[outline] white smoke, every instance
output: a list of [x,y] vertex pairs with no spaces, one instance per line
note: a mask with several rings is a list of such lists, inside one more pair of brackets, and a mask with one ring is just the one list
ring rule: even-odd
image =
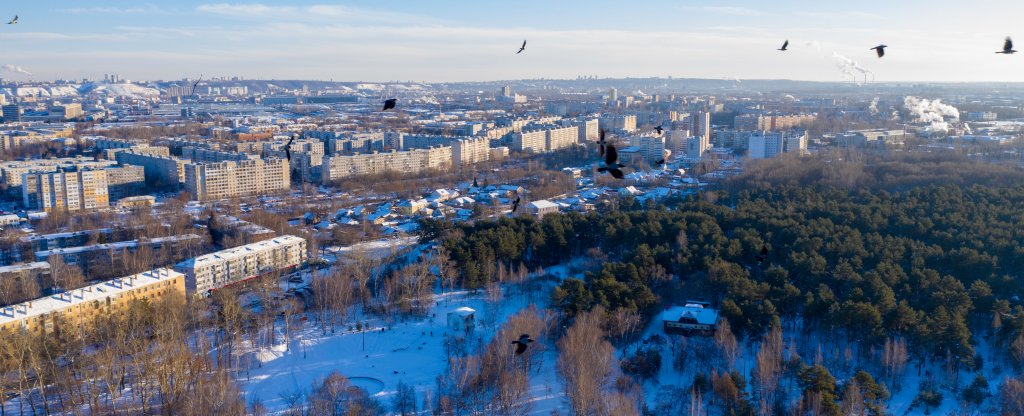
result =
[[785,94],[783,98],[789,100],[794,101],[798,101],[800,100],[790,94]]
[[877,106],[879,101],[879,97],[874,97],[871,101],[868,107],[868,111],[873,115],[878,115],[879,111]]
[[31,76],[32,73],[24,69],[19,66],[11,64],[5,64],[0,67],[0,71],[4,72],[8,72],[22,74]]
[[866,76],[871,73],[872,77],[872,80],[874,75],[872,71],[866,68],[862,67],[859,63],[836,52],[833,52],[833,56],[836,65],[843,77],[849,77],[850,80],[860,85],[862,84],[862,77],[866,82]]
[[942,103],[940,99],[932,100],[925,99],[912,96],[907,96],[904,100],[904,105],[909,113],[913,122],[926,123],[930,125],[925,130],[932,132],[948,132],[950,127],[948,122],[945,121],[947,117],[952,119],[959,120],[959,110],[950,105]]

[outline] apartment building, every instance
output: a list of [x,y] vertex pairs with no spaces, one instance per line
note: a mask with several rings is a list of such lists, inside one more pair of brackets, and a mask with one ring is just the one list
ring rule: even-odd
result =
[[196,163],[231,161],[240,161],[258,159],[261,158],[257,155],[241,152],[237,152],[225,151],[187,146],[182,148],[182,157]]
[[512,134],[511,150],[522,152],[526,152],[541,153],[546,151],[547,145],[547,132],[544,130],[535,130],[527,131],[525,130]]
[[109,200],[116,201],[126,197],[140,195],[145,192],[145,169],[140,166],[127,165],[119,167],[114,167],[105,169],[107,173],[107,181]]
[[40,159],[21,161],[8,161],[0,162],[0,175],[4,184],[10,189],[15,190],[20,192],[23,177],[26,173],[33,172],[54,172],[64,169],[101,169],[118,164],[113,161],[95,161],[91,158],[82,156],[67,158]]
[[23,330],[39,334],[48,334],[56,331],[65,332],[74,332],[89,326],[98,318],[124,313],[134,301],[146,301],[151,303],[159,299],[174,296],[184,300],[185,290],[185,275],[167,268],[160,268],[130,276],[118,278],[66,292],[32,300],[6,307],[0,308],[0,330],[5,331]]
[[306,261],[306,240],[300,237],[289,235],[279,237],[212,253],[190,259],[177,264],[174,268],[185,275],[185,286],[187,293],[206,297],[214,290],[260,276],[272,272],[298,267]]
[[418,149],[403,151],[376,152],[368,154],[324,156],[321,168],[321,180],[324,184],[328,184],[332,181],[353,176],[372,175],[390,172],[399,172],[411,174],[426,172],[433,170],[447,170],[451,168],[452,162],[452,146],[441,146],[424,149]]
[[646,162],[651,163],[663,159],[665,154],[666,144],[666,140],[664,136],[660,135],[641,135],[630,137],[630,145],[638,150],[638,155],[643,158]]
[[756,159],[769,158],[783,152],[805,154],[807,151],[807,134],[803,131],[777,132],[771,132],[764,131],[752,133],[749,138],[749,157]]
[[453,166],[460,166],[473,164],[488,161],[490,153],[490,140],[485,138],[462,139],[451,141]]
[[628,132],[634,132],[637,128],[637,119],[636,115],[609,115],[601,117],[599,123],[600,127],[609,130],[622,130]]
[[208,163],[193,163],[185,165],[184,180],[185,189],[190,193],[193,199],[202,201],[273,193],[290,189],[290,171],[288,159],[255,159],[253,160],[227,161]]
[[817,116],[813,114],[744,114],[736,117],[734,121],[735,129],[743,131],[759,130],[780,131],[792,129],[814,120]]
[[48,212],[55,210],[74,211],[109,207],[109,202],[107,174],[106,170],[79,170],[69,171],[24,174],[22,186],[22,200],[26,209],[36,209]]
[[129,165],[142,166],[144,170],[146,185],[150,187],[177,187],[185,180],[184,169],[185,165],[189,163],[189,160],[168,156],[163,156],[146,153],[134,150],[126,150],[117,153],[115,158],[118,164]]

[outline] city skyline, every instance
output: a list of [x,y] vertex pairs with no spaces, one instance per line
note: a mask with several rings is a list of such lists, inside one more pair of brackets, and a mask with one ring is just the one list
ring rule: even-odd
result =
[[[105,73],[116,73],[127,79],[178,79],[185,77],[237,75],[250,79],[305,79],[361,81],[409,80],[435,82],[549,78],[574,78],[578,76],[785,79],[813,81],[873,80],[877,82],[1024,82],[1024,63],[1020,57],[995,55],[1004,37],[1016,35],[1013,17],[1024,10],[1024,5],[1003,1],[974,5],[942,0],[891,4],[879,1],[860,2],[857,8],[784,1],[770,6],[751,1],[710,3],[656,1],[626,6],[607,1],[543,3],[536,1],[520,2],[513,8],[484,4],[393,2],[387,9],[365,2],[307,2],[296,5],[280,2],[226,3],[195,1],[168,3],[111,2],[94,8],[67,1],[20,5],[3,11],[20,17],[18,24],[0,27],[0,40],[5,48],[0,77],[17,81],[80,78],[102,79]],[[885,58],[879,60],[868,48],[881,42],[891,46]],[[514,54],[523,39],[530,41],[524,54]],[[775,51],[785,39],[790,39],[790,51]]]

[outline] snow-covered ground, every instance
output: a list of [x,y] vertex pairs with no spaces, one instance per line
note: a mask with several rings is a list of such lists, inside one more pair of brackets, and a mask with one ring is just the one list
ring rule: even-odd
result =
[[[453,292],[435,297],[436,302],[424,319],[412,319],[389,324],[378,318],[362,317],[351,318],[335,333],[324,336],[316,322],[308,321],[299,336],[294,336],[287,348],[282,344],[272,348],[246,352],[259,360],[260,365],[240,374],[239,380],[247,401],[257,398],[271,410],[281,410],[287,406],[286,396],[308,393],[314,384],[334,371],[353,379],[353,384],[364,388],[388,407],[399,380],[414,387],[417,392],[417,405],[421,406],[426,390],[435,390],[435,378],[447,370],[447,362],[443,342],[447,329],[446,313],[458,307],[467,306],[477,311],[476,339],[473,347],[489,342],[495,332],[508,318],[532,303],[527,294],[508,289],[502,302],[488,304],[485,293]],[[550,414],[552,410],[564,411],[561,389],[555,370],[555,349],[549,346],[537,371],[530,376],[531,414]],[[366,323],[371,330],[361,332],[347,329],[357,321]],[[494,324],[488,322],[486,309],[494,307]]]

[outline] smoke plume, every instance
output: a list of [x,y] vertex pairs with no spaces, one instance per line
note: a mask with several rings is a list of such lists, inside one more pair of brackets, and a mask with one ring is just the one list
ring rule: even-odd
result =
[[859,63],[836,52],[833,52],[833,56],[836,65],[843,77],[849,77],[850,80],[860,85],[862,84],[862,77],[865,82],[868,74],[874,75],[872,71],[866,68],[862,67]]
[[0,67],[0,71],[4,72],[8,72],[22,74],[31,76],[33,74],[27,71],[19,66],[11,64],[5,64]]
[[907,96],[904,100],[904,105],[909,114],[913,122],[925,123],[929,124],[927,130],[933,132],[947,132],[950,124],[945,121],[946,117],[958,120],[960,115],[958,109],[950,105],[942,103],[940,99],[932,100],[925,99],[912,96]]

